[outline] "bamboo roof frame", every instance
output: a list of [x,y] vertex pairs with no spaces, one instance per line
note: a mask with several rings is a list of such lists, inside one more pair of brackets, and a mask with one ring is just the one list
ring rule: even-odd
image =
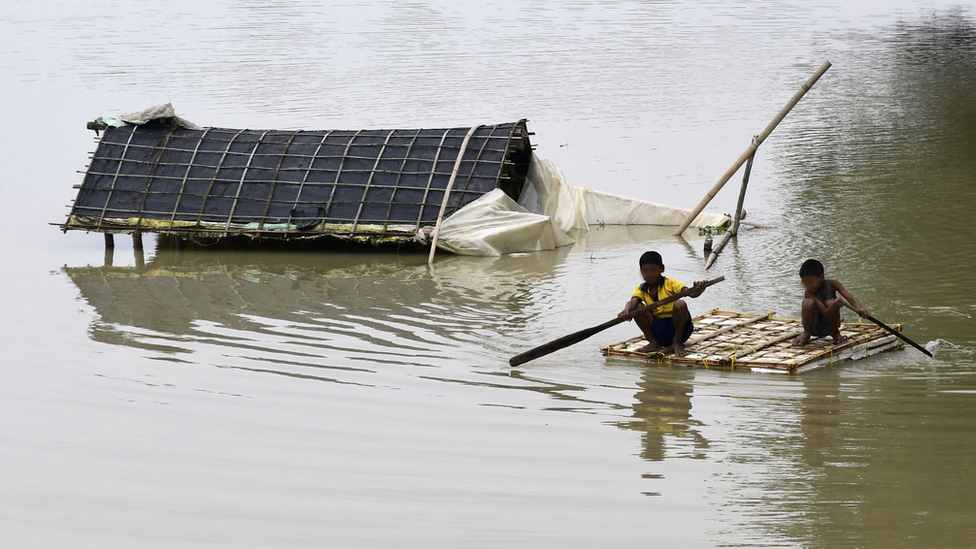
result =
[[[510,123],[475,126],[467,143],[461,142],[471,128],[295,131],[212,128],[192,129],[158,122],[104,129],[65,223],[58,225],[64,230],[81,230],[106,233],[151,232],[174,236],[214,238],[243,235],[255,238],[302,239],[334,236],[375,241],[413,239],[420,230],[430,235],[440,210],[445,218],[495,188],[501,188],[517,201],[533,150],[525,119]],[[447,187],[454,171],[455,179],[449,194]]]

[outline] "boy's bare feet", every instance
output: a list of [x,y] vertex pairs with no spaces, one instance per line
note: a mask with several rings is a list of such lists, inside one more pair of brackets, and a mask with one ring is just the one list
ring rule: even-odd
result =
[[838,333],[831,336],[833,340],[835,345],[838,345],[847,342],[849,338],[845,335]]
[[636,352],[645,353],[650,353],[660,351],[663,347],[656,341],[651,341],[646,345],[642,347],[637,349]]
[[687,355],[688,353],[683,345],[678,339],[673,341],[673,355],[678,357],[682,357]]
[[803,346],[807,344],[811,338],[811,334],[805,333],[793,339],[792,344],[794,346]]

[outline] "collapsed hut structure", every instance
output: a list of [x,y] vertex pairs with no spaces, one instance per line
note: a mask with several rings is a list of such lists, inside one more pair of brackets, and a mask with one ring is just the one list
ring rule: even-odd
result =
[[315,238],[327,235],[378,240],[413,238],[418,230],[435,225],[442,202],[446,202],[447,216],[497,187],[502,189],[517,201],[532,156],[526,121],[476,127],[468,140],[452,190],[446,190],[468,128],[396,130],[328,131],[269,131],[187,127],[167,117],[139,125],[106,126],[65,228],[105,232],[143,230],[178,236],[222,236],[243,235],[259,238]]
[[[184,240],[208,240],[235,237],[283,241],[330,237],[376,244],[392,242],[433,243],[452,252],[483,255],[553,248],[574,242],[569,233],[599,222],[613,224],[678,224],[689,211],[565,185],[557,168],[534,156],[526,121],[443,129],[295,131],[201,128],[177,116],[170,104],[119,117],[101,117],[88,124],[89,129],[103,132],[63,229],[106,233],[106,245],[111,245],[111,234],[154,232]],[[696,225],[728,223],[728,217],[704,213],[696,218]],[[492,228],[485,227],[486,219],[495,219]]]

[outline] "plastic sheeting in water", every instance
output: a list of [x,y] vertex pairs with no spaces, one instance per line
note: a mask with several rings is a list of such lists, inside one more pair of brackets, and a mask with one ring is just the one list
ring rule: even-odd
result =
[[[658,204],[567,184],[561,171],[548,160],[533,156],[520,199],[517,203],[499,190],[489,193],[468,205],[443,222],[438,239],[438,248],[462,255],[499,255],[508,253],[549,250],[576,242],[573,234],[601,223],[611,225],[679,225],[691,210]],[[703,212],[697,216],[692,225],[697,227],[724,225],[731,221],[727,216]]]

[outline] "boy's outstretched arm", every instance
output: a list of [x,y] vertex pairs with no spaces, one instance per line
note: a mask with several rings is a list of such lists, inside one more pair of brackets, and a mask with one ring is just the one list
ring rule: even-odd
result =
[[870,317],[870,311],[864,308],[855,297],[846,290],[841,282],[833,279],[832,284],[840,295],[857,310],[862,318]]
[[618,318],[625,318],[628,314],[639,306],[642,302],[641,298],[636,297],[632,297],[625,305],[624,309],[618,314]]

